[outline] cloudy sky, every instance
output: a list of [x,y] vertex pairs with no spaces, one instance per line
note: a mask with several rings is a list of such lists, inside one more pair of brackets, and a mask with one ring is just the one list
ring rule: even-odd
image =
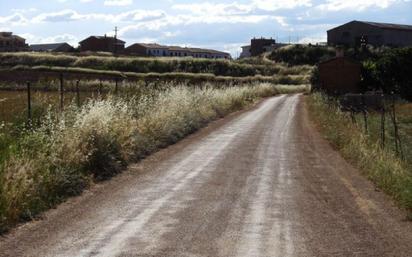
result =
[[207,47],[228,51],[236,56],[240,46],[248,43],[252,37],[273,37],[282,42],[319,42],[326,41],[326,30],[343,23],[353,20],[363,20],[407,24],[412,24],[412,0],[247,0],[193,1],[182,0],[25,0],[0,0],[0,31],[12,31],[26,38],[29,43],[68,42],[76,46],[77,42],[91,35],[113,34],[115,25],[119,27],[119,37],[127,42],[127,45],[137,42],[155,42],[173,45]]

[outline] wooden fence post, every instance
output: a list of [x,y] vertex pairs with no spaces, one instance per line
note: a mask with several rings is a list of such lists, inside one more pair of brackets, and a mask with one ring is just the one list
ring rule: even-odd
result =
[[103,88],[102,84],[102,80],[101,79],[99,80],[100,84],[99,82],[98,95],[100,96],[102,93],[102,86]]
[[385,147],[386,132],[385,131],[385,107],[383,106],[381,110],[381,144],[383,150]]
[[395,96],[393,93],[392,98],[392,120],[394,128],[395,144],[395,146],[396,154],[402,158],[403,160],[403,153],[400,136],[399,135],[399,131],[396,116],[396,107]]
[[28,122],[31,123],[32,118],[31,101],[31,86],[30,82],[27,82],[27,106],[28,110],[27,112],[28,118]]
[[76,85],[76,99],[77,105],[79,108],[81,104],[80,101],[80,91],[79,86],[80,80],[77,80]]
[[60,111],[63,111],[64,109],[64,82],[63,75],[61,72],[60,77]]
[[365,97],[362,93],[362,103],[363,107],[362,109],[364,121],[365,129],[365,133],[368,134],[368,125],[367,121],[368,123],[367,114],[367,109]]

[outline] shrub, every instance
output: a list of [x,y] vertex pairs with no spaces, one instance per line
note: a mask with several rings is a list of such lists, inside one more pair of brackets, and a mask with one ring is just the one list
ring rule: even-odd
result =
[[366,87],[370,89],[381,89],[386,93],[394,92],[400,95],[407,100],[412,101],[412,76],[411,78],[412,70],[412,47],[407,48],[399,48],[386,51],[379,57],[375,60],[371,59],[363,63],[364,70],[363,71],[363,82]]

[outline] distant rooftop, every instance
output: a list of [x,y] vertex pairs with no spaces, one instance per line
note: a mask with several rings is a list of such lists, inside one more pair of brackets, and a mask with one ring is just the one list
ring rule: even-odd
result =
[[[94,38],[102,40],[113,40],[116,38],[108,36],[104,35],[106,36],[91,36],[79,42],[81,43],[91,38]],[[118,44],[119,43],[125,44],[125,41],[123,41],[117,38],[116,40]]]
[[384,29],[389,29],[406,30],[412,30],[412,25],[395,24],[389,23],[379,23],[375,22],[361,21],[357,21],[360,22],[374,26]]
[[25,40],[25,39],[19,36],[15,35],[14,36],[12,32],[0,32],[0,38],[12,38],[20,40]]
[[66,45],[68,43],[53,43],[49,44],[34,44],[30,45],[30,50],[33,51],[53,51],[57,49],[62,46]]
[[339,28],[348,24],[355,23],[361,23],[365,24],[379,28],[387,30],[401,30],[412,31],[412,25],[395,24],[389,23],[383,23],[364,21],[360,21],[354,20],[350,22],[349,22],[334,28],[328,31],[333,30],[337,28]]
[[229,54],[224,52],[211,49],[195,48],[186,47],[174,46],[170,46],[162,45],[154,43],[137,43],[134,45],[140,45],[147,48],[154,49],[166,49],[172,51],[187,51],[195,53],[201,53],[220,54]]

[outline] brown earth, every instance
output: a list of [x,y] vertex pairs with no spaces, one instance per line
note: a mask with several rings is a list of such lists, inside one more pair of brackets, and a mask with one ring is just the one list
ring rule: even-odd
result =
[[310,124],[302,95],[274,97],[263,102],[251,110],[233,115],[217,122],[175,145],[161,151],[133,166],[126,172],[110,181],[96,186],[82,196],[71,200],[44,215],[43,219],[23,225],[0,239],[0,256],[194,256],[257,256],[374,256],[412,256],[412,223],[405,221],[405,213],[394,206],[393,202],[335,152]]

